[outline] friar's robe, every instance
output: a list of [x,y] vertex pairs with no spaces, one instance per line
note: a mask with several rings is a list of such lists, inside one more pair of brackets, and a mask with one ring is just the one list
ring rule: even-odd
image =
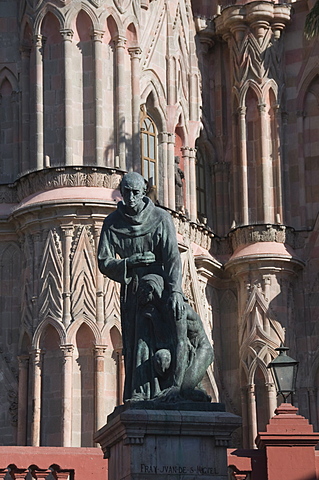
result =
[[[108,277],[117,282],[121,283],[121,315],[125,372],[124,400],[131,398],[133,393],[139,388],[136,371],[136,348],[141,336],[142,329],[148,325],[143,325],[143,320],[138,316],[136,291],[138,287],[139,279],[150,274],[162,275],[164,282],[164,287],[167,295],[176,292],[182,293],[182,270],[175,229],[170,214],[164,210],[155,206],[149,198],[144,197],[145,206],[141,212],[133,216],[126,214],[124,202],[119,202],[116,210],[105,219],[100,238],[98,253],[98,262],[100,271]],[[127,264],[127,258],[134,254],[151,251],[155,256],[155,262],[147,266],[128,269]],[[155,392],[152,383],[153,379],[147,379],[150,384],[147,388],[141,387],[147,397],[152,398]]]

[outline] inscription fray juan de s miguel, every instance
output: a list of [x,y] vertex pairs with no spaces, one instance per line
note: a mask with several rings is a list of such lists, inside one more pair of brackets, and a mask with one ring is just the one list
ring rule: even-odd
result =
[[212,475],[216,473],[214,467],[190,466],[190,467],[175,465],[164,465],[160,466],[152,465],[141,464],[141,469],[140,473],[153,474],[187,474],[208,475]]

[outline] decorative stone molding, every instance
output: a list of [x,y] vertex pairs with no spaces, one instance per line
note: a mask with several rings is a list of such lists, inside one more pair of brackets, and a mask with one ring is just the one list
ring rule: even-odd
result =
[[1,185],[0,188],[0,203],[17,203],[17,195],[16,188],[13,187],[13,185]]
[[[39,191],[49,190],[62,187],[76,187],[80,186],[93,187],[101,187],[115,189],[118,187],[123,175],[123,173],[113,169],[88,167],[57,167],[45,170],[30,173],[20,178],[14,185],[16,192],[16,201],[20,202],[25,198]],[[3,202],[2,197],[2,191],[4,192],[3,197],[9,199],[14,197],[13,193],[9,195],[8,186],[5,190],[0,188],[0,202]]]
[[[291,9],[289,5],[278,4],[262,1],[257,1],[242,5],[232,5],[225,8],[215,20],[216,33],[222,37],[228,44],[231,56],[233,82],[235,95],[242,101],[245,97],[244,93],[248,82],[257,82],[257,89],[260,89],[260,95],[263,96],[269,80],[273,80],[277,84],[274,88],[278,91],[277,98],[281,97],[280,93],[284,85],[283,70],[282,66],[283,44],[281,38],[283,29],[290,21]],[[259,107],[261,112],[265,111],[262,102]]]
[[63,344],[65,345],[60,345],[60,348],[63,353],[64,361],[64,362],[68,361],[65,359],[69,358],[72,358],[73,356],[74,349],[74,345],[72,344]]
[[7,396],[9,403],[9,411],[11,418],[11,425],[16,426],[18,422],[18,394],[16,390],[11,389],[9,390],[8,391]]
[[262,224],[264,225],[255,225],[239,227],[229,233],[229,237],[233,251],[240,246],[258,242],[276,242],[290,245],[294,248],[300,248],[300,238],[293,228],[282,225]]

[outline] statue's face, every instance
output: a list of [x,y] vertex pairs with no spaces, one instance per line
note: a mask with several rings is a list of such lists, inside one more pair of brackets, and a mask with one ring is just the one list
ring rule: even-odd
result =
[[128,180],[122,182],[121,191],[124,202],[129,212],[134,214],[140,211],[144,206],[143,198],[145,195],[145,185],[143,180],[143,184],[140,179],[131,178]]

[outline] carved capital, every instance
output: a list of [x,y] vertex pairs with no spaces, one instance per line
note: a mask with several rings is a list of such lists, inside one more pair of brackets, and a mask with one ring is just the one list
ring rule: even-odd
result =
[[260,113],[265,113],[266,111],[266,107],[268,106],[264,103],[260,103],[259,105],[258,103],[258,109]]
[[167,133],[167,143],[171,144],[175,144],[175,133]]
[[99,42],[101,43],[105,32],[102,30],[94,30],[92,36],[93,41],[95,42]]
[[18,356],[19,370],[24,370],[28,369],[30,356],[26,354]]
[[35,349],[30,352],[32,362],[36,367],[40,368],[42,367],[42,363],[44,351],[40,349]]
[[40,35],[34,35],[33,40],[33,44],[35,47],[39,49],[43,47],[45,43],[45,38],[44,36],[39,34]]
[[74,345],[72,344],[63,344],[65,345],[60,345],[60,348],[63,353],[64,358],[71,358],[73,355],[74,349]]
[[107,347],[106,345],[95,345],[94,348],[94,354],[97,359],[97,357],[101,357],[103,358],[106,351]]
[[73,38],[73,35],[74,33],[72,29],[62,29],[61,28],[60,33],[63,39],[63,41],[67,41],[71,42]]
[[125,46],[127,41],[125,37],[120,35],[118,35],[113,39],[114,43],[117,48],[125,48]]
[[127,49],[130,55],[131,59],[132,60],[136,58],[140,59],[140,58],[142,51],[140,47],[131,47]]
[[237,111],[239,115],[245,117],[247,109],[247,107],[245,106],[242,106],[238,107]]
[[196,148],[189,148],[189,157],[195,159],[197,150]]
[[186,146],[181,148],[182,153],[182,157],[187,157],[189,156],[189,152],[190,148]]
[[168,133],[166,132],[160,132],[158,136],[159,140],[159,143],[167,143],[168,141]]
[[250,394],[255,394],[255,384],[251,384],[247,385],[247,392]]
[[265,385],[267,389],[268,392],[271,393],[269,392],[273,392],[275,391],[275,387],[273,383],[266,383]]
[[74,229],[74,225],[70,224],[61,224],[61,229],[65,237],[72,237],[73,235]]

